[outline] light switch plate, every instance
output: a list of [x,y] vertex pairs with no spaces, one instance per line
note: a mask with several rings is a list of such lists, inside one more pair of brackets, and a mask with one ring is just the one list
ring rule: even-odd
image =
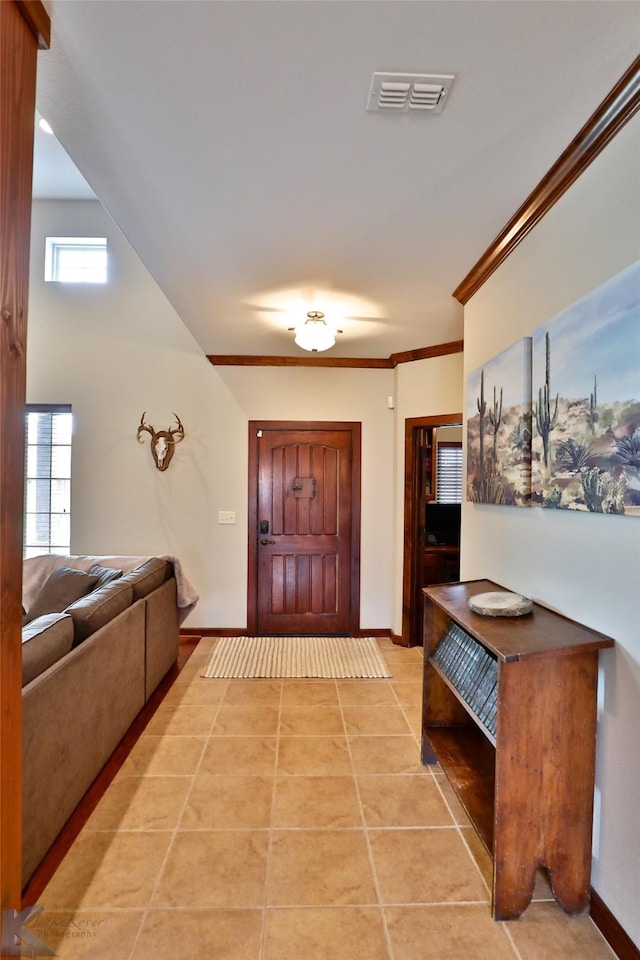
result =
[[235,524],[236,520],[236,511],[218,511],[218,524]]

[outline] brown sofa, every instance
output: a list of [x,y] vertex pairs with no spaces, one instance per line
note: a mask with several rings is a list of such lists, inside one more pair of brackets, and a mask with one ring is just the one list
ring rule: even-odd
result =
[[83,574],[96,582],[82,584],[89,590],[60,610],[41,613],[40,595],[30,610],[39,615],[23,626],[23,886],[28,881],[59,832],[155,688],[176,660],[180,618],[173,565],[165,559],[151,558],[132,570],[115,574],[115,579]]

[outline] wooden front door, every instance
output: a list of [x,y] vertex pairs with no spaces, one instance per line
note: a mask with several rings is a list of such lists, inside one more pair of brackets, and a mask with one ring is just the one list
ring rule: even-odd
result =
[[248,616],[250,632],[260,635],[328,635],[351,634],[357,627],[359,615],[359,424],[262,424],[252,423],[249,428],[253,432],[255,489],[250,510],[250,591],[254,594],[255,618]]

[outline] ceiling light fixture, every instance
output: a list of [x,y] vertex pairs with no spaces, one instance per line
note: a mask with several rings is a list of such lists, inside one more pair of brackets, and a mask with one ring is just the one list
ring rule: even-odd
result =
[[343,331],[329,326],[324,319],[324,312],[314,310],[307,313],[307,319],[294,327],[290,327],[289,331],[295,331],[295,343],[303,349],[312,352],[320,352],[331,348],[335,343],[335,334]]

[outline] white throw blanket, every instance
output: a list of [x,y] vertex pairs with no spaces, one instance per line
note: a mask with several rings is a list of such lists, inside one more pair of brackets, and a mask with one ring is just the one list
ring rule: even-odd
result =
[[[26,559],[23,564],[23,606],[27,611],[51,574],[58,566],[68,566],[85,572],[95,564],[122,570],[124,574],[151,558],[147,556],[95,556],[81,555],[69,556],[50,554]],[[180,560],[172,555],[158,555],[160,559],[166,560],[172,563],[175,573],[180,624],[182,623],[194,608],[199,598],[197,593],[184,574]]]

